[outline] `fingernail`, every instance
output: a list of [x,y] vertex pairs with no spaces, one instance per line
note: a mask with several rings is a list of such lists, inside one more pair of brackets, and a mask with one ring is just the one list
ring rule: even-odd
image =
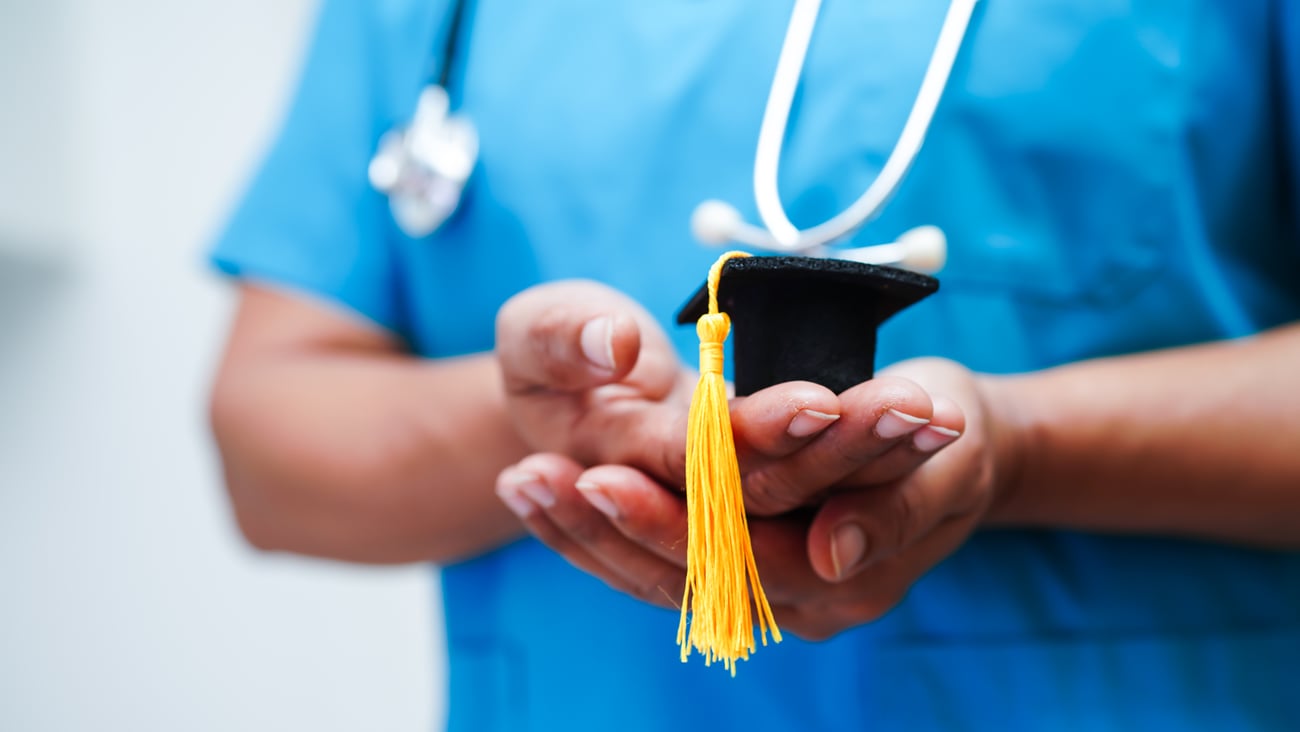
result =
[[619,508],[604,490],[598,484],[587,481],[579,481],[575,485],[581,495],[594,507],[609,518],[617,520],[621,515]]
[[589,321],[583,326],[580,336],[581,349],[585,358],[594,365],[603,370],[612,371],[615,367],[612,338],[613,319],[608,316],[600,316]]
[[523,471],[512,471],[502,477],[498,492],[504,500],[507,492],[517,497],[526,496],[531,502],[546,508],[554,507],[556,500],[555,493],[535,474]]
[[509,509],[520,518],[526,518],[532,515],[537,508],[528,498],[520,494],[521,480],[536,480],[534,475],[518,473],[509,473],[502,476],[496,487],[496,492],[498,496]]
[[882,439],[894,439],[909,434],[918,430],[929,423],[928,419],[912,416],[894,409],[889,409],[879,418],[875,427],[875,434]]
[[866,547],[866,537],[860,526],[854,523],[844,523],[833,531],[831,539],[831,555],[834,571],[837,579],[841,579],[863,559]]
[[787,433],[791,436],[797,438],[804,438],[815,434],[825,429],[839,419],[840,415],[829,414],[809,409],[800,409],[791,420],[787,428]]
[[912,439],[916,450],[927,453],[936,451],[955,440],[961,433],[952,429],[933,425],[929,425],[916,432]]
[[520,518],[527,518],[532,515],[536,508],[528,499],[521,495],[514,493],[502,491],[498,491],[498,496],[509,509]]

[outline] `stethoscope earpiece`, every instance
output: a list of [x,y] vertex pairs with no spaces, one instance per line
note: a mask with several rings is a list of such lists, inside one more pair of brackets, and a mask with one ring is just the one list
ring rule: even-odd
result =
[[710,199],[700,203],[693,211],[690,222],[693,236],[702,244],[721,246],[737,240],[737,236],[744,222],[738,210],[728,203],[715,199]]
[[835,250],[829,255],[842,259],[877,265],[886,265],[928,274],[932,274],[942,269],[946,262],[947,252],[947,239],[941,228],[931,225],[924,225],[909,230],[900,235],[895,242],[851,249]]

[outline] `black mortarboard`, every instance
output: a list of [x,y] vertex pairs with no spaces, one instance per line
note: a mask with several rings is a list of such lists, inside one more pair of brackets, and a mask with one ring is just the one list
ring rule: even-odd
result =
[[[873,376],[877,329],[889,317],[938,290],[936,278],[901,269],[842,260],[787,256],[757,256],[727,260],[718,285],[719,309],[731,317],[734,342],[734,380],[736,393],[743,396],[784,381],[801,380],[816,382],[838,393]],[[707,285],[696,292],[677,315],[678,324],[693,323],[708,310]]]

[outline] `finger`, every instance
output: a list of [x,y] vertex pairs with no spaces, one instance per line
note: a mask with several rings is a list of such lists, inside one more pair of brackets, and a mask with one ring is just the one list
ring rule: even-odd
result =
[[656,470],[656,476],[676,467],[678,421],[684,434],[685,417],[668,408],[670,402],[684,401],[685,377],[675,352],[662,330],[640,306],[616,291],[595,283],[570,281],[531,288],[511,299],[500,311],[497,321],[497,355],[511,400],[510,411],[517,430],[531,447],[572,455],[587,464],[628,463]]
[[966,420],[964,410],[953,400],[945,396],[932,395],[933,410],[930,423],[913,434],[909,445],[912,450],[923,455],[931,455],[955,441],[966,429]]
[[[629,378],[651,398],[668,392],[676,381],[677,365],[665,335],[645,310],[629,298],[606,286],[584,281],[565,281],[529,288],[510,299],[498,312],[496,327],[496,348],[508,393],[519,395],[578,392]],[[641,365],[643,352],[650,358]]]
[[[826,388],[808,382],[790,382],[765,389],[752,395],[732,400],[730,414],[742,472],[784,456],[804,445],[839,419],[839,399]],[[623,410],[610,410],[584,416],[575,426],[575,432],[597,447],[584,461],[590,464],[624,464],[643,470],[664,485],[680,486],[685,483],[688,404],[667,400],[663,403],[650,405],[632,415]],[[628,439],[609,439],[613,435],[633,435]]]
[[[587,471],[577,480],[577,486],[586,499],[607,516],[627,539],[681,568],[686,567],[687,529],[686,505],[682,498],[669,492],[639,471],[621,466],[598,466]],[[841,598],[861,591],[857,588],[827,582],[816,574],[810,565],[806,548],[807,518],[787,516],[770,519],[752,519],[749,523],[752,545],[761,583],[771,603],[780,604],[804,602],[810,597]]]
[[805,640],[822,641],[851,628],[878,620],[904,600],[911,587],[922,577],[958,548],[969,536],[977,520],[975,513],[946,519],[932,532],[907,551],[870,567],[842,585],[858,587],[860,592],[838,597],[828,594],[806,598],[803,602],[772,606],[782,632],[789,632]]
[[958,438],[965,431],[965,415],[959,406],[948,397],[934,396],[932,417],[929,423],[912,433],[910,439],[902,439],[877,458],[868,462],[864,467],[845,479],[844,483],[851,486],[866,486],[894,482],[904,477]]
[[[683,570],[624,537],[612,524],[607,516],[582,497],[575,486],[581,467],[567,458],[552,453],[527,457],[513,468],[503,471],[498,481],[498,491],[502,498],[521,518],[533,534],[578,567],[604,580],[613,587],[644,601],[671,607],[680,600],[685,578]],[[521,513],[524,501],[536,509]]]
[[512,297],[499,310],[496,323],[496,351],[502,364],[504,380],[508,391],[513,394],[555,391],[579,391],[617,380],[633,368],[640,346],[640,334],[635,320],[628,312],[633,306],[615,291],[587,282],[560,282],[530,288]]
[[[810,560],[818,575],[827,580],[842,582],[870,567],[906,551],[934,531],[936,527],[952,517],[976,512],[979,501],[965,475],[953,475],[954,470],[931,462],[895,484],[859,489],[831,496],[820,508],[809,529],[807,549]],[[968,461],[957,459],[953,464],[968,465]]]
[[591,468],[578,477],[575,485],[580,495],[597,510],[606,516],[624,537],[662,558],[682,568],[686,566],[687,521],[685,499],[679,494],[673,493],[639,470],[619,465],[605,465]]
[[880,377],[854,387],[840,394],[840,419],[805,447],[787,458],[745,475],[746,506],[751,512],[763,515],[778,514],[820,498],[826,489],[841,482],[929,423],[933,412],[932,401],[924,389],[910,380],[899,377]]
[[825,600],[843,597],[856,590],[850,586],[828,583],[815,572],[810,563],[807,548],[807,518],[777,517],[766,519],[750,519],[749,525],[756,564],[762,586],[770,602],[777,605],[798,605],[814,598]]
[[[587,551],[568,539],[550,520],[541,508],[541,503],[549,501],[549,489],[537,485],[542,479],[538,474],[513,467],[503,470],[498,476],[496,491],[499,497],[533,535],[579,569],[599,578],[616,589],[623,591],[630,589],[622,577],[614,573]],[[561,480],[565,469],[564,462],[557,461],[555,469]],[[582,469],[575,465],[568,471],[575,475]]]
[[958,549],[969,537],[979,521],[979,513],[967,512],[949,517],[940,522],[929,532],[906,550],[869,566],[856,577],[854,582],[877,588],[872,597],[874,615],[868,619],[875,619],[903,600],[908,590],[923,576]]
[[840,417],[839,398],[827,388],[810,382],[796,381],[776,385],[732,401],[730,415],[738,453],[744,470],[746,464],[760,464],[767,459],[785,457],[802,447],[837,421]]

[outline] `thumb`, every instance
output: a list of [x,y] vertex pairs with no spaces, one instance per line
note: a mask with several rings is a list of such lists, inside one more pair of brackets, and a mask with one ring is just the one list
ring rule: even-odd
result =
[[641,345],[641,328],[638,322],[639,306],[610,288],[586,281],[566,281],[537,286],[521,292],[505,303],[498,313],[496,324],[496,350],[508,393],[525,395],[550,392],[575,392],[622,380],[636,365]]

